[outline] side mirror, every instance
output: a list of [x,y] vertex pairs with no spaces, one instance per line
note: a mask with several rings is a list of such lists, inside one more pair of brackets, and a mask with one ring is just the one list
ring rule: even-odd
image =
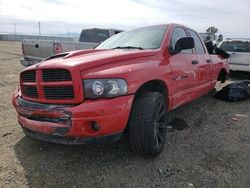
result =
[[181,37],[183,38],[179,38],[176,43],[175,46],[175,50],[177,53],[181,52],[181,51],[186,49],[190,49],[194,48],[194,39],[191,37]]

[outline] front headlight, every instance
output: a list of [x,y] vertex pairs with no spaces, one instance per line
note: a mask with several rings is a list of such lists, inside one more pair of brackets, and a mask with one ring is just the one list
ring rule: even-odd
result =
[[90,79],[88,80],[83,80],[84,87],[84,91],[85,97],[86,98],[94,99],[104,97],[110,98],[127,94],[127,83],[125,80],[121,79]]

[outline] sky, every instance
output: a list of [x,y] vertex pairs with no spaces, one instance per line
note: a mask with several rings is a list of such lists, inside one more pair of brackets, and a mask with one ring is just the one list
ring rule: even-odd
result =
[[219,30],[218,34],[222,34],[226,37],[246,37],[250,38],[250,0],[190,0],[0,0],[0,32],[14,33],[14,29],[17,33],[38,34],[38,22],[40,21],[42,34],[55,34],[78,33],[84,28],[94,27],[103,28],[114,28],[127,30],[138,27],[157,24],[178,23],[188,26],[199,32],[204,32],[210,26],[216,26]]

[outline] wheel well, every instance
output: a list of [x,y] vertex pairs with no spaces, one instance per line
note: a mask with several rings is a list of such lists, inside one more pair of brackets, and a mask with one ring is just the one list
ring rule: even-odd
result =
[[221,81],[221,83],[223,83],[227,80],[228,74],[225,69],[221,69],[221,70],[218,76],[217,81]]
[[[165,98],[167,102],[168,105],[168,101],[167,99],[168,95],[168,91],[165,83],[161,80],[152,80],[150,81],[149,81],[140,86],[137,90],[135,94],[135,98],[134,100],[135,102],[136,98],[140,97],[143,93],[148,92],[160,92]],[[124,138],[126,139],[128,135],[128,127],[130,126],[126,126],[125,130],[124,131]],[[134,106],[134,101],[133,103]]]
[[162,80],[152,80],[150,81],[149,81],[145,83],[141,86],[140,87],[137,91],[135,95],[135,97],[137,97],[141,95],[143,93],[148,92],[152,91],[150,92],[159,92],[165,97],[169,96],[168,95],[168,93],[166,85]]

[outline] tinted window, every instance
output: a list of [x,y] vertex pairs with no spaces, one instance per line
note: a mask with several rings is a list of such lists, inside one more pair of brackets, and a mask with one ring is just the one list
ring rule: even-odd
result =
[[220,47],[221,48],[226,51],[233,52],[250,52],[250,42],[234,41],[226,41],[222,43]]
[[[173,31],[173,32],[170,45],[170,50],[174,50],[175,48],[176,41],[180,38],[185,37],[187,37],[187,35],[184,29],[180,27],[176,27]],[[187,53],[192,53],[192,49],[186,49],[188,50],[183,50],[180,52]]]
[[99,43],[107,39],[108,37],[109,39],[109,30],[99,29],[87,29],[89,30],[84,30],[81,32],[80,39],[79,41],[82,42],[88,42]]
[[155,49],[159,48],[162,42],[167,26],[153,26],[151,27],[147,27],[136,29],[129,31],[125,31],[111,37],[102,43],[96,48],[99,49],[110,49],[118,47],[125,47],[127,46],[140,47],[144,49]]
[[191,31],[193,30],[188,30],[191,36],[194,40],[195,45],[196,53],[200,54],[204,54],[205,52],[204,48],[201,41],[199,37],[196,33],[197,32]]

